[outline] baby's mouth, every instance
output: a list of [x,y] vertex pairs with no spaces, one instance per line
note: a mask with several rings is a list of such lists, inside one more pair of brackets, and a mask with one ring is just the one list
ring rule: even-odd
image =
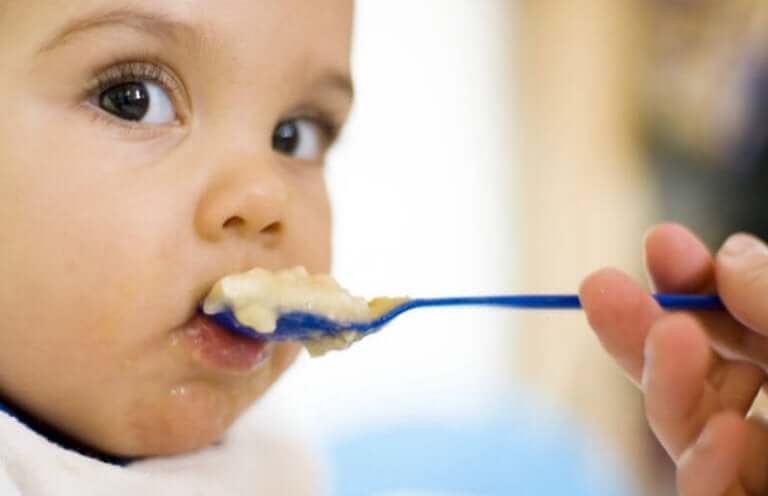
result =
[[200,313],[196,313],[180,330],[181,339],[186,347],[199,362],[209,368],[239,373],[249,373],[257,370],[268,361],[273,345],[264,340],[255,339],[236,335],[228,331]]

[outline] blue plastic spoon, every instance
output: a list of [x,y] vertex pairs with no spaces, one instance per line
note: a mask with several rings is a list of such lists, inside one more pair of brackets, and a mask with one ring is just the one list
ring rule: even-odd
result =
[[[415,308],[430,307],[463,306],[467,305],[504,307],[526,309],[581,309],[581,303],[577,295],[508,295],[500,296],[461,297],[405,300],[373,320],[360,322],[338,322],[319,315],[303,312],[291,312],[280,314],[274,333],[261,333],[240,323],[229,308],[207,317],[234,333],[249,337],[273,341],[300,341],[314,339],[324,336],[333,336],[345,332],[353,332],[368,334],[378,330],[400,315]],[[698,295],[658,294],[653,296],[663,308],[673,310],[723,310],[724,306],[719,297],[715,295]]]

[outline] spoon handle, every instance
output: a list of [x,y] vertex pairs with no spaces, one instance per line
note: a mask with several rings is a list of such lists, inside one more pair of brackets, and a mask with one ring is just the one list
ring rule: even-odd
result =
[[[535,309],[578,309],[582,307],[579,297],[573,293],[568,295],[512,295],[418,299],[411,300],[404,305],[409,308],[443,306],[477,305]],[[718,295],[713,295],[654,294],[654,298],[663,308],[673,310],[721,310],[726,309]]]

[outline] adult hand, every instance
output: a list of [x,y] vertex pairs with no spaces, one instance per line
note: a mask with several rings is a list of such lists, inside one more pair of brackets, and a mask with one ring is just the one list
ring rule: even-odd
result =
[[661,309],[647,291],[617,270],[605,269],[590,276],[582,283],[581,299],[591,326],[605,348],[643,392],[647,417],[653,431],[676,464],[679,493],[684,496],[768,495],[768,428],[759,420],[746,415],[766,378],[764,370],[768,365],[768,249],[752,236],[736,235],[720,251],[715,259],[701,241],[680,225],[666,224],[651,230],[645,241],[646,264],[656,290],[665,293],[710,293],[718,291],[730,312],[668,313]]

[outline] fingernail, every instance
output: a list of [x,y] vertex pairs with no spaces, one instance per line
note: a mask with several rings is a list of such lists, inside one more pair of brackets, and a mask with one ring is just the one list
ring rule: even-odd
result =
[[768,254],[768,247],[756,237],[746,234],[739,233],[730,236],[723,246],[722,253],[728,256],[735,257],[741,257],[753,253]]

